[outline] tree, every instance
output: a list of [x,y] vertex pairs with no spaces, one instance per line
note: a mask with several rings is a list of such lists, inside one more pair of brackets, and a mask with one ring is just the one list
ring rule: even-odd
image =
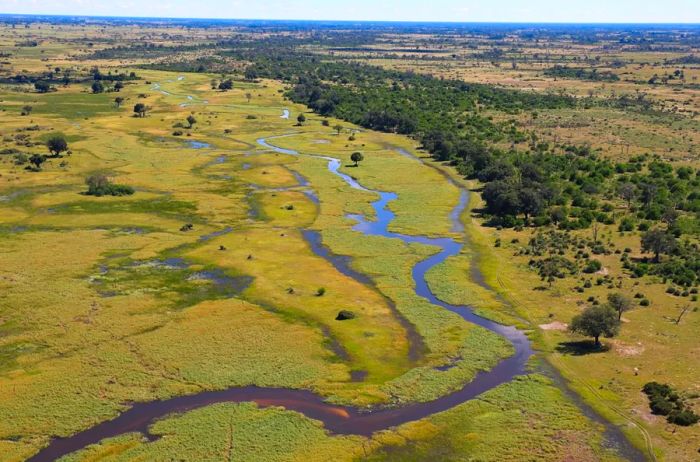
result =
[[108,177],[102,174],[94,174],[85,179],[88,186],[87,196],[88,195],[100,197],[105,196],[125,196],[134,194],[134,190],[131,186],[123,185],[113,184]]
[[247,100],[247,101],[249,104],[252,98],[252,94],[249,92],[245,94],[245,96]]
[[101,81],[94,81],[92,85],[91,86],[92,92],[95,94],[104,92],[104,86]]
[[39,93],[46,93],[51,92],[52,88],[49,83],[41,81],[39,81],[34,84],[35,90]]
[[586,308],[582,313],[574,317],[569,328],[571,332],[580,334],[594,338],[596,347],[601,346],[599,338],[602,336],[609,338],[613,337],[618,334],[620,326],[620,321],[617,314],[613,308],[607,305],[598,305]]
[[252,67],[248,67],[245,71],[245,80],[249,81],[253,81],[257,79],[258,75],[256,70]]
[[637,193],[637,187],[632,183],[625,183],[619,186],[618,193],[622,199],[624,199],[627,203],[627,208],[630,209],[632,200],[636,197]]
[[544,210],[544,200],[540,191],[533,188],[524,188],[519,191],[519,199],[522,211],[525,215],[527,221],[531,215],[538,215]]
[[104,175],[100,174],[96,174],[88,177],[85,182],[88,186],[88,190],[87,194],[90,195],[101,196],[105,190],[109,187],[110,183],[109,179]]
[[125,99],[122,97],[116,97],[114,101],[115,104],[117,108],[120,108]]
[[336,131],[339,136],[343,129],[343,126],[339,124],[338,124],[334,126],[334,130]]
[[641,244],[643,252],[650,252],[654,253],[654,261],[659,263],[660,255],[662,254],[666,254],[675,249],[676,245],[675,237],[668,232],[657,228],[655,228],[646,232],[641,238]]
[[362,153],[358,152],[355,152],[351,154],[351,161],[353,161],[355,167],[358,167],[360,162],[364,160],[364,157]]
[[[675,321],[675,325],[679,325],[682,319],[685,315],[687,313],[690,311],[691,307],[690,305],[684,305],[686,306],[682,307],[681,311],[678,317]],[[697,308],[694,309],[697,310]]]
[[219,89],[223,91],[225,91],[233,89],[233,81],[230,79],[229,79],[222,81],[219,85]]
[[53,136],[47,140],[46,145],[48,149],[54,157],[58,157],[63,152],[68,151],[68,144],[65,138],[61,136]]
[[146,113],[147,113],[148,109],[146,105],[142,103],[137,103],[134,107],[133,111],[139,116],[137,117],[145,117]]
[[658,191],[658,187],[653,184],[645,183],[641,185],[641,199],[644,204],[647,208],[651,206],[655,199],[657,195]]
[[36,170],[40,170],[41,169],[41,165],[46,161],[46,157],[42,155],[38,154],[34,154],[29,158],[29,162],[34,165]]
[[115,92],[119,92],[120,90],[124,88],[124,84],[122,82],[118,81],[117,83],[116,81],[114,88]]
[[191,114],[189,115],[188,115],[187,119],[186,119],[189,125],[189,128],[192,128],[197,122],[196,118]]
[[304,114],[300,114],[297,118],[298,123],[300,126],[304,124],[306,122],[306,118]]
[[26,116],[30,115],[33,109],[33,107],[29,105],[25,105],[22,109],[21,115]]
[[521,201],[518,192],[511,183],[499,180],[488,183],[484,188],[482,195],[487,207],[488,212],[498,216],[517,215],[520,211],[522,207]]
[[612,293],[607,296],[608,303],[618,314],[618,320],[621,320],[622,314],[627,311],[631,310],[633,306],[633,302],[630,298],[626,296],[621,293]]

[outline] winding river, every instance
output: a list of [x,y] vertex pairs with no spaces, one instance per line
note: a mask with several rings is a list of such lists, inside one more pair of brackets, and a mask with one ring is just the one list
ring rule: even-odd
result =
[[[409,404],[398,408],[382,408],[369,411],[326,403],[323,398],[310,391],[280,388],[236,387],[220,391],[210,391],[153,402],[137,403],[117,417],[69,437],[56,439],[28,461],[34,462],[51,461],[105,439],[131,432],[140,432],[150,439],[156,439],[149,432],[149,426],[158,419],[173,413],[179,413],[222,402],[254,402],[261,407],[279,406],[301,413],[310,418],[320,420],[328,430],[336,434],[349,434],[369,436],[375,432],[416,420],[450,409],[527,372],[527,363],[533,353],[529,340],[523,332],[511,327],[499,324],[476,315],[469,307],[451,305],[440,300],[431,292],[425,277],[429,270],[462,250],[464,243],[449,237],[437,238],[399,234],[387,230],[396,216],[387,208],[389,203],[397,199],[395,193],[369,190],[349,175],[340,172],[341,160],[325,156],[310,156],[328,161],[328,171],[339,177],[352,188],[377,194],[380,198],[372,204],[376,215],[374,221],[358,214],[349,216],[358,222],[353,229],[366,235],[381,236],[409,243],[418,243],[434,247],[439,251],[415,265],[412,270],[416,294],[436,306],[457,314],[467,321],[487,329],[503,337],[514,346],[514,354],[500,362],[488,372],[481,372],[459,390],[430,402]],[[365,281],[366,277],[350,269],[346,261],[335,258],[317,240],[310,245],[318,255],[330,261],[339,269]],[[463,226],[459,218],[468,203],[468,193],[463,189],[460,200],[450,215],[454,231],[463,232]],[[270,143],[270,138],[257,140],[261,146],[282,154],[301,155],[295,151],[281,148]],[[312,235],[305,232],[307,239]]]

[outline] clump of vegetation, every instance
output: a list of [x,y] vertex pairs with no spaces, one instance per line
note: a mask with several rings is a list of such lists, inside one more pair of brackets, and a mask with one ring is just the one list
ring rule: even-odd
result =
[[233,82],[231,79],[227,79],[223,81],[218,85],[218,89],[222,91],[227,91],[233,89]]
[[39,171],[41,170],[41,166],[45,163],[47,159],[46,156],[39,154],[34,154],[30,156],[28,160],[31,165],[26,168],[32,171]]
[[544,75],[557,78],[572,79],[592,81],[597,81],[614,82],[620,80],[618,76],[612,72],[608,71],[599,72],[596,68],[590,69],[576,68],[561,66],[558,65],[544,71]]
[[538,260],[533,260],[530,262],[530,266],[536,269],[542,281],[546,281],[550,287],[557,278],[561,279],[565,278],[567,274],[571,275],[576,274],[577,269],[575,264],[569,260],[561,256],[554,256]]
[[125,196],[134,194],[134,190],[131,186],[125,185],[120,185],[112,183],[106,175],[99,174],[89,176],[86,180],[88,187],[87,195],[95,196],[99,197],[104,196]]
[[95,94],[103,93],[105,90],[104,84],[100,81],[94,81],[91,86],[92,93]]
[[346,310],[341,310],[338,314],[335,319],[338,321],[342,321],[355,319],[356,315],[352,311]]
[[66,140],[63,136],[53,136],[47,140],[46,145],[53,157],[60,157],[61,154],[68,151],[68,144]]
[[690,426],[700,422],[700,416],[687,406],[683,398],[669,385],[656,382],[649,382],[643,386],[643,392],[648,396],[650,408],[653,414],[666,416],[668,422],[674,424],[682,426]]
[[44,81],[39,81],[34,84],[35,89],[38,93],[42,93],[42,94],[51,92],[56,91],[54,87],[53,87],[48,83]]
[[134,106],[133,111],[137,117],[141,117],[141,118],[145,117],[147,113],[150,108],[144,104],[142,103],[138,103]]

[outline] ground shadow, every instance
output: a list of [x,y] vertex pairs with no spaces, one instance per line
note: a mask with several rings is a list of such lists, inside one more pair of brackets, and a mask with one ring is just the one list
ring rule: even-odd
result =
[[610,350],[610,347],[603,344],[597,346],[593,340],[584,340],[586,341],[566,342],[562,342],[556,347],[556,351],[562,354],[577,356],[579,356],[591,354],[604,353]]

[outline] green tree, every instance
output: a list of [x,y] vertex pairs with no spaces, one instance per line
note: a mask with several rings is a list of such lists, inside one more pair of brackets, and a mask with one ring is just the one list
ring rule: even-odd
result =
[[146,113],[147,113],[148,109],[146,105],[142,103],[137,103],[134,107],[133,112],[139,117],[145,117]]
[[304,114],[299,114],[298,118],[297,116],[297,121],[300,126],[304,124],[306,122],[306,118]]
[[104,86],[101,81],[94,81],[92,85],[91,86],[92,92],[95,94],[104,92]]
[[122,97],[116,97],[114,101],[115,104],[117,108],[120,108],[125,99]]
[[258,77],[257,71],[252,67],[248,67],[245,71],[244,76],[245,74],[245,79],[248,81],[253,81],[257,79]]
[[29,162],[34,165],[36,170],[40,170],[41,169],[41,165],[46,161],[46,157],[42,155],[38,154],[34,154],[29,158]]
[[676,245],[675,237],[668,232],[658,228],[656,228],[646,232],[641,238],[641,244],[643,252],[649,252],[654,253],[654,261],[659,263],[660,255],[662,254],[666,254],[675,249]]
[[620,326],[620,321],[617,314],[613,308],[607,305],[598,305],[586,308],[582,313],[574,317],[569,328],[571,332],[576,333],[594,338],[596,346],[600,346],[600,337],[603,336],[609,338],[616,336],[619,332]]
[[116,81],[114,88],[115,92],[120,92],[120,90],[124,88],[124,84],[122,82],[118,81],[117,83]]
[[529,221],[530,216],[535,216],[540,214],[544,209],[544,200],[542,194],[536,188],[524,188],[519,191],[519,198],[521,211],[525,214],[525,218]]
[[68,150],[68,144],[66,140],[63,136],[53,136],[47,140],[46,145],[51,154],[56,157],[60,156],[61,153]]
[[192,128],[197,122],[196,118],[191,114],[189,115],[188,115],[187,119],[186,119],[189,125],[189,128]]
[[607,296],[608,303],[618,314],[618,320],[621,320],[622,314],[627,311],[631,310],[633,306],[633,301],[628,297],[621,293],[612,293]]
[[46,93],[51,92],[52,88],[49,83],[41,81],[34,83],[35,90],[39,93]]
[[339,124],[338,124],[334,126],[334,130],[336,131],[339,136],[343,129],[343,126]]
[[219,84],[219,89],[223,91],[225,91],[233,89],[233,81],[230,79],[226,79]]
[[351,154],[351,161],[353,161],[355,167],[358,167],[360,162],[364,160],[364,157],[362,153],[358,152],[355,152]]

